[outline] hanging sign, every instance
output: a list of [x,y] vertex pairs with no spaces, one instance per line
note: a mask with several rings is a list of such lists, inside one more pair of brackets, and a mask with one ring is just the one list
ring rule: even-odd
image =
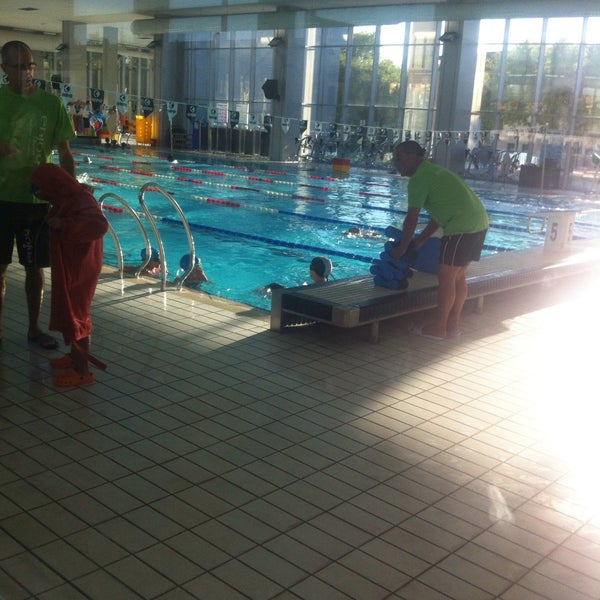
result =
[[269,131],[271,130],[273,121],[273,117],[270,115],[265,115],[264,117],[263,124],[266,130]]
[[149,116],[153,113],[154,109],[154,102],[152,98],[146,97],[142,97],[142,113],[144,117],[148,117]]
[[102,107],[104,100],[104,90],[96,88],[90,88],[90,95],[92,106],[93,112],[102,112]]
[[116,107],[119,113],[123,114],[127,113],[128,107],[129,98],[129,94],[125,93],[116,93]]
[[197,114],[197,107],[196,105],[188,104],[186,107],[186,115],[188,119],[192,120],[196,120]]
[[239,119],[240,115],[239,111],[235,110],[231,110],[230,112],[229,110],[229,124],[231,128],[233,128],[239,124]]
[[290,128],[290,119],[286,117],[285,117],[281,119],[281,127],[284,132],[284,133],[288,133],[288,132]]
[[69,84],[64,83],[60,83],[60,94],[64,104],[66,108],[73,99],[73,93]]
[[167,113],[168,117],[171,122],[176,115],[178,111],[178,103],[170,101],[166,103],[166,105]]
[[208,106],[208,120],[210,124],[215,125],[218,123],[218,113],[216,107],[212,106]]

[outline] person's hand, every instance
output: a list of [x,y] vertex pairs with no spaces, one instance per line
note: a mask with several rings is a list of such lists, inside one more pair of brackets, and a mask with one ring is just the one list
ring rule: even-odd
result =
[[0,141],[0,158],[15,156],[19,153],[18,149],[13,146],[9,143],[5,141]]
[[401,245],[399,244],[393,248],[390,252],[390,256],[395,260],[400,260],[404,254],[401,250]]

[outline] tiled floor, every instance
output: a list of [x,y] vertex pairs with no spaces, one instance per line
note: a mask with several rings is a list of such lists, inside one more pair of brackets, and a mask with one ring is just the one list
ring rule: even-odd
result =
[[385,322],[378,345],[367,343],[368,331],[312,327],[279,334],[268,331],[266,315],[256,311],[235,311],[187,293],[152,291],[151,283],[103,275],[94,305],[94,352],[110,365],[90,387],[60,391],[52,386],[47,353],[26,345],[21,268],[10,267],[0,366],[0,596],[1,600],[91,598],[105,600],[145,598],[177,599],[436,600],[598,600],[600,596],[600,428],[598,283],[566,281],[551,288],[517,291],[486,300],[485,314],[466,313],[463,337],[437,343],[406,335],[406,320]]

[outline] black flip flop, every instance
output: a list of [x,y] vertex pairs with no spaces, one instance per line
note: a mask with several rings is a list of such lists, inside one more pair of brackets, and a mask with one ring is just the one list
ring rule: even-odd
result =
[[28,337],[28,342],[36,345],[41,348],[46,350],[50,350],[58,348],[58,343],[56,339],[45,333],[41,333],[36,336],[32,337]]

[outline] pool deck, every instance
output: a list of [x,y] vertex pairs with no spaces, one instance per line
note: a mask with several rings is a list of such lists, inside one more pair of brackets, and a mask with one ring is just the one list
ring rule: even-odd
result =
[[[598,600],[600,596],[600,454],[597,346],[600,334],[598,277],[582,275],[490,295],[481,314],[465,311],[462,336],[438,343],[406,334],[407,318],[390,319],[381,329],[379,345],[366,344],[363,330],[322,326],[297,328],[292,336],[271,332],[267,312],[221,302],[199,293],[158,290],[158,281],[117,278],[109,269],[102,276],[93,306],[95,354],[110,364],[91,387],[59,390],[53,386],[47,358],[60,355],[27,344],[22,268],[9,267],[0,366],[0,597],[9,600],[147,599],[292,600]],[[49,297],[42,320],[48,322]]]

